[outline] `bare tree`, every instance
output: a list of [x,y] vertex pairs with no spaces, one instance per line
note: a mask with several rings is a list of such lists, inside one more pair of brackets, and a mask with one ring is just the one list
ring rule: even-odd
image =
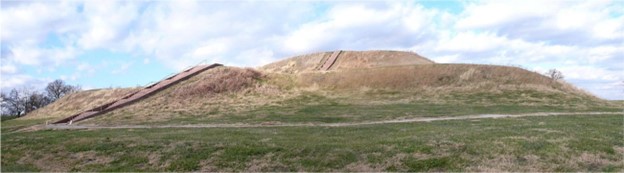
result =
[[25,113],[28,113],[33,111],[39,108],[41,108],[50,103],[51,103],[51,99],[48,97],[43,93],[35,91],[31,91],[30,93],[26,93],[26,96],[24,104],[25,110],[24,108]]
[[53,102],[67,94],[75,92],[80,90],[80,87],[65,84],[62,80],[55,80],[47,85],[44,92],[30,88],[25,87],[19,89],[13,89],[8,93],[1,93],[1,106],[0,110],[2,115],[22,116],[27,113],[31,112],[39,108],[41,108],[52,102]]
[[19,116],[17,117],[22,116],[39,108],[43,107],[51,102],[50,98],[46,96],[47,95],[42,92],[27,88],[22,88],[20,89],[13,89],[8,93],[1,93],[2,103],[1,101],[2,110],[2,115]]
[[3,93],[1,94],[2,100],[1,104],[2,108],[2,110],[7,112],[3,112],[4,115],[8,115],[19,116],[23,115],[25,112],[25,102],[24,97],[22,97],[19,91],[15,89],[13,89],[8,93]]
[[553,81],[558,81],[564,78],[563,74],[559,71],[556,69],[550,69],[545,75],[551,79]]
[[62,97],[67,94],[75,92],[80,90],[80,87],[78,86],[67,85],[64,81],[58,79],[52,82],[51,82],[46,86],[45,91],[46,91],[48,96],[52,102]]

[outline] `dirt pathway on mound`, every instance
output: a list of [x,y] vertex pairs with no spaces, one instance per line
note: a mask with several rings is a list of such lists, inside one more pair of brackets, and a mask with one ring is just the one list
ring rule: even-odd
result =
[[40,129],[140,129],[163,128],[246,128],[269,127],[336,127],[357,126],[366,125],[387,124],[400,123],[421,122],[425,122],[449,120],[462,120],[473,119],[496,118],[512,118],[521,117],[544,116],[571,115],[615,115],[619,114],[624,115],[624,112],[570,112],[566,113],[562,112],[544,112],[542,113],[512,114],[484,114],[449,117],[414,118],[406,119],[387,120],[363,122],[343,123],[289,123],[267,124],[244,124],[240,123],[232,124],[203,124],[181,125],[133,125],[111,126],[99,126],[77,125],[45,125]]

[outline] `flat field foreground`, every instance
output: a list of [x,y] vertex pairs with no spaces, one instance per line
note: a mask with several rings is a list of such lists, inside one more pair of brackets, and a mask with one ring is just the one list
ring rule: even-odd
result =
[[614,171],[619,172],[624,171],[624,113],[607,115],[567,115],[489,119],[455,120],[335,127],[269,127],[235,128],[99,129],[67,130],[44,130],[28,132],[18,132],[10,130],[12,123],[24,123],[12,120],[2,122],[1,172],[16,171]]

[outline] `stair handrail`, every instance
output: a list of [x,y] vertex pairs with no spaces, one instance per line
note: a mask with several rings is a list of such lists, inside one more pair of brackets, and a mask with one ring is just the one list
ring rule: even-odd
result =
[[153,81],[151,81],[145,85],[143,86],[145,87],[150,86],[155,83],[160,82],[168,78],[183,72],[200,65],[202,64],[206,64],[208,60],[209,59],[205,59],[201,61],[194,65],[190,65],[184,68],[183,69],[182,71],[178,72],[173,72],[168,74],[164,77],[159,80]]
[[150,81],[150,82],[143,86],[143,88],[150,86],[160,81]]
[[184,68],[182,71],[178,72],[174,72],[170,73],[164,77],[159,80],[155,81],[152,81],[143,87],[151,86],[151,85],[162,81],[175,75],[177,75],[181,73],[186,72],[188,70],[198,66],[202,64],[207,64],[208,60],[209,59],[205,59],[201,61],[194,65],[190,65]]
[[207,61],[208,63],[208,59],[205,59],[201,61],[196,64],[195,66],[208,64]]

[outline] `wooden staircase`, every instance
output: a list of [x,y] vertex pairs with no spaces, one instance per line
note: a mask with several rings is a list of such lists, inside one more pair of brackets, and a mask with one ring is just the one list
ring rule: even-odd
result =
[[54,124],[59,124],[63,123],[70,124],[100,115],[111,111],[128,105],[152,95],[177,83],[209,69],[217,67],[223,65],[219,64],[214,64],[210,65],[201,65],[195,66],[174,75],[168,77],[158,82],[152,84],[138,91],[129,94],[120,99],[104,104],[94,108],[68,117],[58,121],[54,122]]
[[331,56],[327,59],[325,61],[321,67],[320,68],[321,71],[326,71],[330,69],[335,63],[338,57],[342,51],[340,50],[336,50],[338,51],[334,51]]

